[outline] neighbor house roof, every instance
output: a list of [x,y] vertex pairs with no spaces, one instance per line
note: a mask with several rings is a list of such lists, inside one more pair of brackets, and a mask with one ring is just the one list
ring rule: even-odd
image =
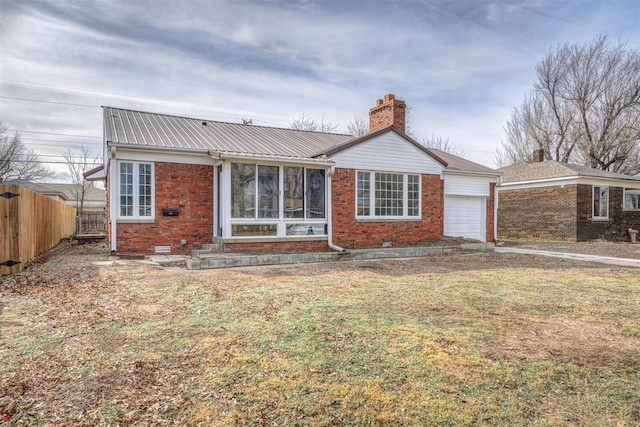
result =
[[[15,180],[3,183],[9,185],[19,185],[39,193],[50,196],[56,196],[67,201],[75,201],[81,186],[80,184],[68,183],[36,183],[25,180]],[[85,193],[84,202],[100,202],[104,203],[105,199],[105,190],[97,187],[88,187]]]
[[636,181],[640,179],[627,175],[619,174],[592,168],[585,166],[558,162],[556,161],[546,160],[542,162],[521,162],[505,167],[498,169],[503,175],[503,182],[540,181],[557,178],[582,177],[616,179]]
[[[68,200],[75,200],[77,195],[81,190],[81,184],[57,183],[47,183],[41,185],[59,193],[63,193]],[[105,190],[97,187],[88,187],[85,192],[84,199],[85,202],[93,201],[100,202],[104,202],[105,198]]]
[[103,107],[105,128],[105,137],[107,145],[118,144],[127,146],[140,146],[224,152],[256,155],[311,158],[314,153],[343,143],[354,138],[349,135],[304,131],[289,129],[220,122],[210,120],[184,117],[107,107]]
[[8,185],[17,185],[21,186],[38,193],[47,195],[51,196],[55,196],[59,197],[64,200],[69,200],[70,198],[63,191],[57,190],[50,188],[48,184],[35,183],[27,180],[13,180],[2,183]]

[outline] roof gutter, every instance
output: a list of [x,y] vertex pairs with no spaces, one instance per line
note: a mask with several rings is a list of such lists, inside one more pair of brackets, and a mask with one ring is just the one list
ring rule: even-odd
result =
[[208,153],[209,157],[218,160],[249,160],[254,161],[258,160],[278,163],[302,165],[307,165],[329,167],[333,167],[334,162],[330,160],[321,160],[305,158],[294,158],[273,156],[273,157],[256,154],[233,153],[213,151],[211,149]]
[[500,172],[494,172],[472,171],[468,171],[453,169],[445,168],[444,167],[443,172],[444,173],[455,175],[471,175],[480,176],[497,177],[501,177],[503,174]]
[[118,143],[107,141],[107,146],[109,147],[122,148],[130,150],[143,151],[173,152],[187,153],[194,154],[207,154],[209,150],[205,149],[195,148],[171,147],[158,146],[140,145],[134,145],[128,144]]

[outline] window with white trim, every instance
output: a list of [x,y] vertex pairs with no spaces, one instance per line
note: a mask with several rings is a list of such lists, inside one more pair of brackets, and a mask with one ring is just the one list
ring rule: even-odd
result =
[[119,217],[127,219],[151,219],[154,215],[154,205],[153,188],[154,184],[153,175],[153,164],[149,163],[120,161],[118,164]]
[[608,219],[609,192],[609,187],[605,186],[593,186],[593,212],[592,219]]
[[231,236],[236,237],[265,236],[278,236],[327,235],[326,203],[327,183],[325,169],[309,168],[301,166],[277,166],[243,163],[231,163]]
[[624,197],[623,210],[640,210],[640,189],[624,188]]
[[362,218],[420,218],[420,175],[410,174],[364,171],[357,171],[356,178],[356,216]]

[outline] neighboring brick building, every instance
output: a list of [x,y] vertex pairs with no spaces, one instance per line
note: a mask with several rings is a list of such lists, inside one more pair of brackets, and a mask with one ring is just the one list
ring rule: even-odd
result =
[[640,179],[625,175],[617,174],[582,166],[543,160],[537,151],[534,155],[535,162],[523,162],[500,169],[503,174],[503,181],[498,187],[498,216],[497,239],[503,240],[576,241],[583,241],[599,239],[612,240],[630,240],[628,229],[638,229],[640,225]]
[[412,245],[450,235],[492,242],[494,238],[494,188],[500,174],[494,170],[447,153],[425,148],[405,134],[405,103],[389,93],[370,110],[371,133],[362,137],[227,123],[104,107],[106,167],[92,171],[88,179],[107,179],[109,237],[112,253],[186,253],[214,240],[225,251],[320,251]]

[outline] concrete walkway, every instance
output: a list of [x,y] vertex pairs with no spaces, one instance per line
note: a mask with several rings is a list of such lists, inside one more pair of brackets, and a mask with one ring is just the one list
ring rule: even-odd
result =
[[623,266],[640,268],[640,260],[636,259],[623,258],[575,253],[558,252],[543,250],[519,248],[515,247],[495,247],[495,253],[514,253],[536,255],[561,258],[580,261],[601,263],[606,264]]

